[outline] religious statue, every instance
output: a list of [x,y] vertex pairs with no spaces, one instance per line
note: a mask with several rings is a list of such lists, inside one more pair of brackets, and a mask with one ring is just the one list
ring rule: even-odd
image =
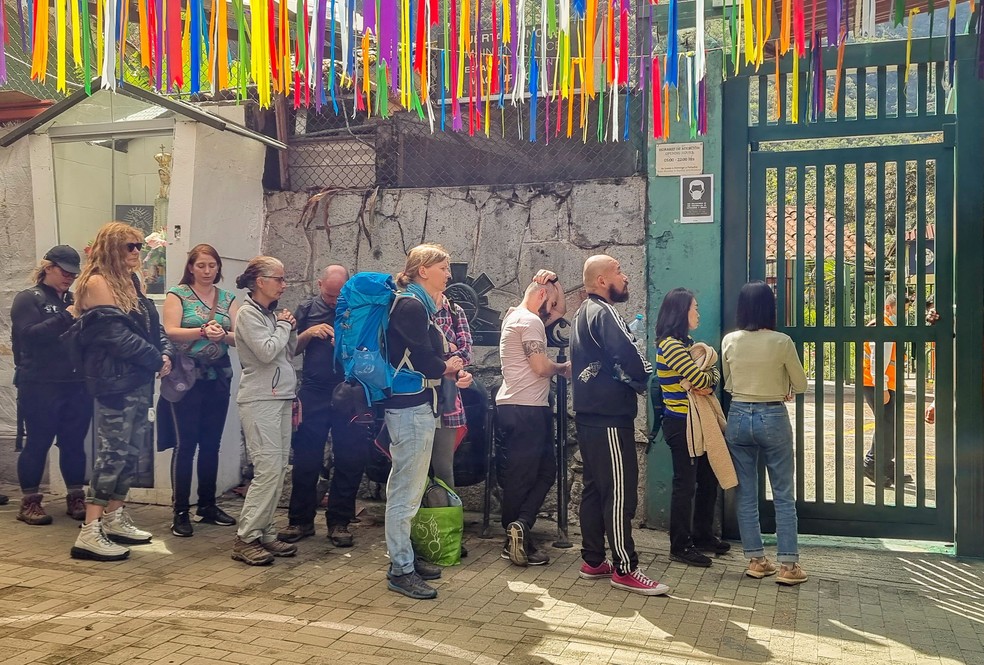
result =
[[161,184],[158,197],[166,199],[169,195],[169,189],[171,181],[171,175],[172,155],[165,151],[165,146],[161,145],[161,151],[154,156],[159,165],[158,171]]

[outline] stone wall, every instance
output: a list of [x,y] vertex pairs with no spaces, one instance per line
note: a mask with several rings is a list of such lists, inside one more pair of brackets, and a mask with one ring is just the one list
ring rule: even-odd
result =
[[16,392],[12,384],[14,367],[10,336],[11,328],[9,314],[14,295],[29,286],[28,276],[34,265],[35,247],[32,183],[28,140],[21,140],[7,148],[0,148],[0,445],[0,479],[10,482],[16,480],[16,456],[11,440],[16,432]]
[[[490,307],[503,312],[520,301],[522,291],[540,267],[556,271],[568,296],[568,318],[572,317],[583,297],[581,272],[584,260],[595,253],[607,253],[617,258],[630,281],[630,302],[618,306],[626,318],[646,310],[646,181],[643,177],[616,180],[540,185],[375,191],[338,190],[315,195],[281,192],[267,195],[263,251],[283,260],[291,285],[282,301],[291,309],[315,291],[318,271],[329,263],[339,263],[354,271],[398,272],[403,267],[407,250],[422,242],[438,242],[448,249],[454,262],[468,262],[470,277],[486,273],[496,287],[488,294]],[[478,347],[475,351],[475,372],[489,387],[498,383],[498,350],[493,347]],[[464,491],[469,509],[481,508],[480,486],[475,493]],[[643,438],[645,411],[641,407],[637,438]],[[645,478],[645,461],[640,447],[640,478]],[[554,510],[556,495],[552,493],[544,510]],[[643,482],[640,486],[640,518],[644,500]]]

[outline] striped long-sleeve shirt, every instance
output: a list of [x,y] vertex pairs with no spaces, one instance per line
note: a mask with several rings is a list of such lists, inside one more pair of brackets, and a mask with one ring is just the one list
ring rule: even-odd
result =
[[714,386],[720,381],[720,373],[716,366],[706,371],[700,370],[690,355],[689,349],[695,342],[689,336],[684,342],[672,337],[668,337],[657,344],[656,371],[663,395],[664,416],[679,418],[686,418],[689,410],[687,392],[681,384],[685,380],[689,382],[693,388],[709,388]]

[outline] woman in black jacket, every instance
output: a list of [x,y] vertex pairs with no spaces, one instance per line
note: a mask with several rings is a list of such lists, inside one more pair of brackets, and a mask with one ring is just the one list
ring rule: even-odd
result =
[[50,448],[57,438],[60,468],[67,491],[67,514],[78,521],[85,517],[84,485],[85,465],[84,441],[92,416],[92,401],[86,394],[81,374],[69,359],[65,344],[59,337],[72,326],[74,308],[72,295],[69,291],[80,270],[80,256],[71,246],[61,245],[49,250],[32,274],[33,286],[17,294],[11,307],[12,342],[15,364],[14,384],[17,388],[18,419],[23,422],[26,430],[26,442],[17,460],[18,477],[23,495],[17,519],[30,525],[52,524],[52,517],[44,511],[39,487]]
[[80,275],[76,292],[81,318],[72,328],[88,390],[95,400],[96,448],[84,525],[71,551],[71,557],[104,561],[125,559],[130,550],[116,543],[139,544],[149,542],[153,534],[135,527],[125,509],[124,503],[135,472],[140,448],[149,434],[155,373],[165,377],[170,371],[173,350],[164,332],[155,306],[144,294],[142,282],[138,276],[143,239],[138,229],[119,222],[112,222],[101,228],[93,242],[87,265]]

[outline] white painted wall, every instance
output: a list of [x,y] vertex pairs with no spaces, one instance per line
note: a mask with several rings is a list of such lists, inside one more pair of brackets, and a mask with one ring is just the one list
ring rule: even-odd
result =
[[[9,345],[9,306],[15,292],[26,286],[22,281],[38,257],[54,244],[69,243],[81,251],[102,224],[112,218],[112,211],[92,203],[96,199],[108,200],[112,182],[108,171],[112,150],[101,147],[107,157],[91,149],[78,149],[78,144],[54,152],[47,134],[30,136],[0,151],[0,203],[0,254],[0,273],[8,290],[0,289],[0,362],[0,435],[15,433],[15,392],[12,387],[13,360]],[[216,247],[223,259],[224,287],[235,290],[234,280],[252,257],[260,253],[264,214],[262,182],[265,146],[246,138],[180,119],[176,122],[172,147],[173,165],[168,214],[169,245],[168,249],[169,285],[177,283],[189,248],[204,241]],[[160,183],[153,155],[159,151],[160,137],[131,140],[127,153],[117,153],[117,203],[152,204]],[[222,492],[240,483],[241,424],[235,402],[239,373],[239,357],[233,352],[233,398],[223,436],[217,489]],[[170,450],[155,456],[155,488],[131,490],[132,501],[165,504],[171,503]],[[244,108],[233,106],[210,110],[241,124],[244,120]],[[71,164],[71,178],[55,183],[55,158]],[[50,489],[55,492],[65,491],[59,473],[50,473]],[[53,447],[48,466],[57,470],[57,450]]]

